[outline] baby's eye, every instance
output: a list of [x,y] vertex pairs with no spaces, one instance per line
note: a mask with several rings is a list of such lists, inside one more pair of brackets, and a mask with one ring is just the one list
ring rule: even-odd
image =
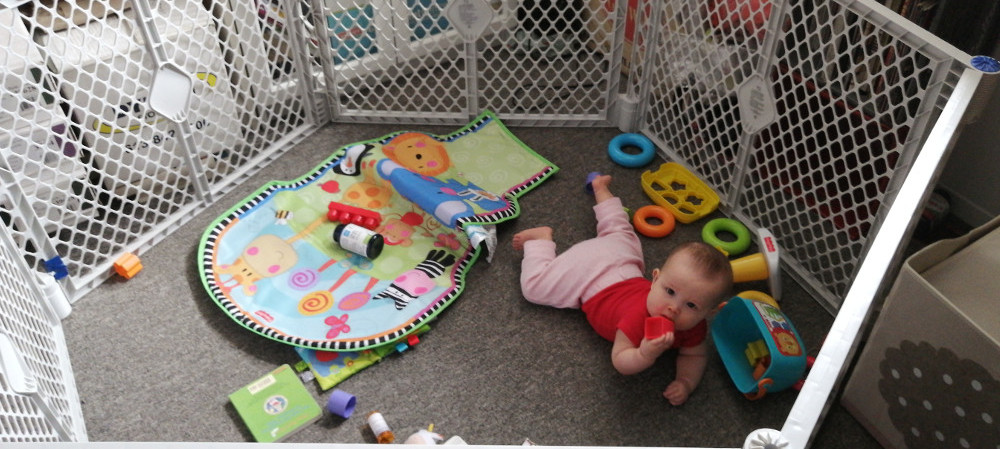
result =
[[696,310],[698,307],[698,305],[692,302],[687,302],[685,305],[689,308],[693,310]]
[[666,293],[669,295],[673,296],[675,293],[674,289],[668,287],[667,289],[666,287]]

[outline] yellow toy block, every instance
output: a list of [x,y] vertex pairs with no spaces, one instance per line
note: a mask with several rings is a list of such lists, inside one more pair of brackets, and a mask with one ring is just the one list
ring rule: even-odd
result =
[[718,207],[720,200],[718,195],[705,183],[678,163],[668,162],[661,165],[657,171],[647,171],[641,175],[641,183],[645,192],[653,202],[667,209],[676,216],[677,221],[687,224],[697,220],[712,212]]
[[753,366],[757,365],[760,360],[769,355],[769,352],[764,341],[761,339],[748,343],[745,354],[750,365]]

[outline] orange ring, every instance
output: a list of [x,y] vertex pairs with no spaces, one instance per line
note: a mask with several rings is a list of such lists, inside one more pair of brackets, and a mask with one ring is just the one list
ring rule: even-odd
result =
[[[633,224],[638,232],[648,237],[657,238],[663,237],[671,233],[675,227],[675,218],[666,208],[656,205],[648,205],[640,208],[636,211],[633,217]],[[646,220],[649,218],[658,218],[662,223],[658,225],[652,225]]]

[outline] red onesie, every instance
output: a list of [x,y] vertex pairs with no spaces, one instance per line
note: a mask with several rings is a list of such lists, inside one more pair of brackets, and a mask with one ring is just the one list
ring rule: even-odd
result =
[[[646,307],[646,301],[652,282],[644,277],[636,277],[612,285],[602,290],[582,304],[582,309],[591,325],[598,334],[610,341],[614,341],[617,332],[620,328],[636,348],[644,337],[645,320],[649,317]],[[704,341],[707,334],[707,322],[703,320],[687,331],[676,331],[674,347],[693,347]]]

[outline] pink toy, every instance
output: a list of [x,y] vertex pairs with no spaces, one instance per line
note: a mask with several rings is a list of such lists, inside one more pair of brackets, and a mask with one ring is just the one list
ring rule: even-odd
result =
[[669,332],[674,332],[674,323],[670,320],[661,316],[654,316],[646,319],[645,324],[645,337],[648,341],[659,337]]
[[329,211],[327,215],[328,219],[332,221],[337,221],[346,224],[354,224],[372,230],[378,227],[382,221],[382,216],[377,212],[352,206],[337,202],[331,201],[328,207]]

